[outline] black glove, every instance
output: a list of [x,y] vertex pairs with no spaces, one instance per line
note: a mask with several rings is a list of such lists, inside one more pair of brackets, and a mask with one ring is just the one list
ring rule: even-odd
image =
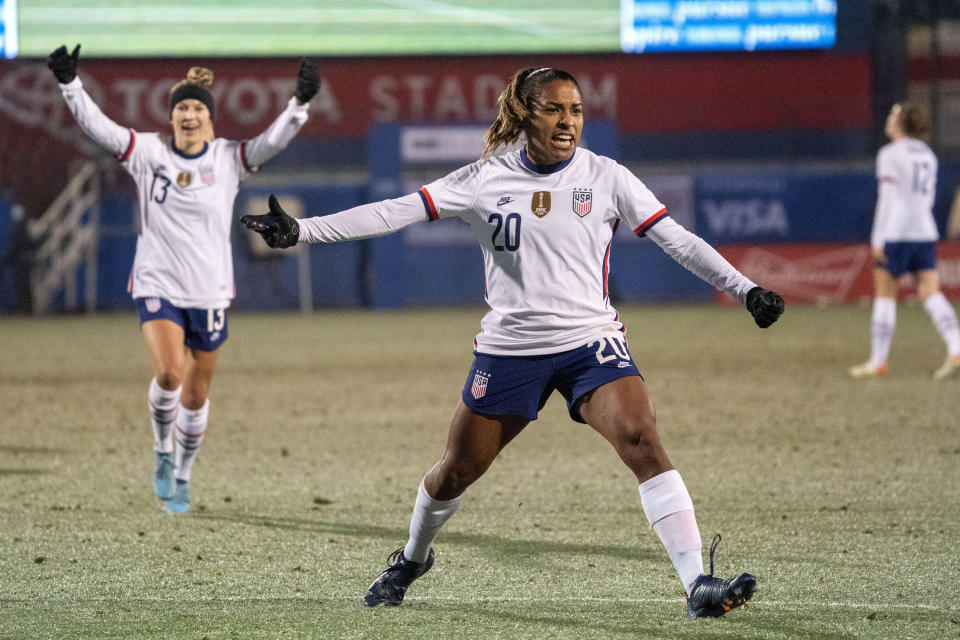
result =
[[239,221],[249,229],[261,234],[268,246],[272,248],[287,248],[297,244],[299,237],[299,226],[295,219],[286,214],[280,206],[275,196],[271,194],[268,201],[270,213],[262,215],[243,215]]
[[59,83],[64,84],[71,82],[76,76],[76,71],[78,60],[80,44],[77,44],[72,53],[68,54],[66,46],[62,45],[51,53],[47,59],[47,65],[52,71]]
[[315,96],[319,89],[321,84],[321,80],[315,62],[304,57],[301,61],[298,73],[295,96],[301,104],[306,104]]
[[752,315],[757,325],[761,328],[766,328],[773,324],[783,313],[785,306],[782,297],[776,293],[757,286],[750,290],[747,295],[746,302],[746,306]]

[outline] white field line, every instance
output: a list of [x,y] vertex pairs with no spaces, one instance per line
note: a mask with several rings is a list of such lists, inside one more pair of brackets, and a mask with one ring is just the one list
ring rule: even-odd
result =
[[[60,602],[67,603],[128,603],[132,602],[153,603],[214,603],[218,602],[243,603],[305,601],[360,603],[361,595],[354,596],[278,597],[244,596],[195,597],[187,598],[126,596],[81,597],[77,598],[61,597],[50,598],[0,597],[0,603]],[[683,598],[628,598],[577,596],[550,598],[536,598],[516,596],[501,596],[466,598],[459,598],[451,596],[425,596],[406,599],[408,603],[452,602],[477,603],[521,603],[529,605],[540,603],[601,603],[624,604],[683,604]],[[826,607],[835,609],[919,611],[951,613],[960,611],[960,606],[945,606],[914,603],[860,603],[856,602],[772,601],[759,599],[750,601],[747,606],[753,607],[806,608]]]

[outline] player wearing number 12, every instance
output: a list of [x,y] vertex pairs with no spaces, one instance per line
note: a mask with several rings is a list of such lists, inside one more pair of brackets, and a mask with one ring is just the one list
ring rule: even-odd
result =
[[933,212],[938,164],[935,154],[922,139],[929,131],[929,118],[925,110],[913,103],[897,103],[892,106],[885,124],[885,134],[892,140],[878,151],[876,171],[878,194],[871,238],[871,246],[874,262],[874,295],[871,320],[871,353],[868,362],[849,368],[849,374],[859,379],[887,375],[889,354],[895,326],[899,278],[911,274],[916,280],[917,294],[946,346],[946,358],[933,375],[936,380],[960,375],[960,329],[955,311],[940,289],[939,276],[936,267],[936,244],[939,234]]
[[235,292],[230,241],[234,204],[240,181],[284,148],[307,120],[308,102],[319,89],[321,79],[313,62],[302,60],[294,94],[283,112],[264,133],[244,142],[213,137],[214,99],[210,89],[214,77],[210,70],[196,66],[170,90],[169,111],[173,137],[141,132],[121,126],[109,119],[89,97],[76,73],[80,44],[69,53],[63,45],[49,55],[48,62],[71,112],[85,133],[106,150],[115,155],[136,183],[139,199],[139,235],[128,287],[138,309],[142,330],[152,361],[154,376],[147,394],[154,439],[154,490],[168,513],[181,513],[190,510],[189,480],[194,461],[207,427],[209,411],[208,395],[221,344],[227,339],[227,309]]
[[[578,147],[583,123],[581,91],[572,75],[556,68],[530,68],[519,71],[499,98],[499,116],[487,132],[485,157],[421,188],[417,193],[325,216],[294,221],[271,195],[270,214],[240,218],[249,228],[261,233],[271,247],[287,247],[299,242],[333,242],[383,235],[420,221],[454,216],[468,223],[482,249],[486,278],[485,297],[490,308],[474,341],[475,358],[460,395],[450,428],[445,452],[419,485],[406,545],[396,551],[364,597],[366,606],[399,606],[410,583],[431,568],[435,557],[431,544],[442,526],[459,507],[465,490],[485,472],[501,450],[533,420],[555,389],[565,398],[571,419],[589,425],[607,439],[637,478],[643,511],[668,551],[688,598],[687,613],[692,617],[718,616],[752,597],[756,580],[747,572],[729,580],[712,576],[713,545],[710,574],[704,574],[700,536],[690,497],[678,471],[674,469],[658,437],[653,402],[627,347],[624,327],[609,298],[606,281],[614,230],[623,222],[641,236],[647,236],[688,269],[747,305],[759,327],[769,327],[784,311],[781,297],[750,282],[707,244],[672,220],[656,197],[622,165]],[[523,149],[494,156],[495,150],[524,136]]]

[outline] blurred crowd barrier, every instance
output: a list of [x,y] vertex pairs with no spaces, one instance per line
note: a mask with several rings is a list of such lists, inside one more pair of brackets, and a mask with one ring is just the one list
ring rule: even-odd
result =
[[[876,191],[873,171],[759,170],[754,171],[650,176],[644,179],[676,219],[712,244],[748,276],[782,292],[787,300],[811,304],[857,302],[870,297],[870,264],[868,243]],[[468,226],[457,219],[418,224],[387,237],[332,245],[312,245],[299,252],[267,250],[259,236],[236,226],[234,246],[237,295],[234,308],[258,310],[347,307],[398,308],[411,306],[483,304],[483,277],[481,253]],[[671,260],[649,241],[621,226],[611,252],[609,286],[614,301],[711,301],[715,295],[711,288]],[[97,275],[97,306],[101,309],[129,309],[131,304],[126,289],[137,238],[137,205],[133,196],[109,195],[101,199]],[[275,192],[287,208],[307,216],[325,215],[377,199],[415,190],[421,183],[400,184],[394,193],[384,193],[382,184],[319,185],[290,183],[243,187],[237,201],[237,215],[266,212],[267,195]],[[945,239],[940,248],[941,281],[949,298],[960,299],[960,242],[946,240],[954,193],[951,185],[960,181],[960,163],[942,164],[936,215]],[[4,255],[0,277],[0,310],[15,311],[25,295],[21,281],[30,262],[15,252]],[[0,200],[0,246],[10,246],[18,227],[10,202]],[[308,261],[310,277],[304,289],[302,260]],[[81,266],[77,281],[84,280]]]

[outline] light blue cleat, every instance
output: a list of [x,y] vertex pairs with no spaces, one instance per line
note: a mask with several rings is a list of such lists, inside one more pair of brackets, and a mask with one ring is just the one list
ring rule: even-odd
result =
[[169,514],[178,514],[187,512],[190,508],[190,496],[187,481],[176,479],[176,489],[172,497],[165,502],[163,509]]
[[174,494],[174,464],[170,453],[155,452],[156,456],[153,484],[156,495],[162,500],[168,500],[172,498]]

